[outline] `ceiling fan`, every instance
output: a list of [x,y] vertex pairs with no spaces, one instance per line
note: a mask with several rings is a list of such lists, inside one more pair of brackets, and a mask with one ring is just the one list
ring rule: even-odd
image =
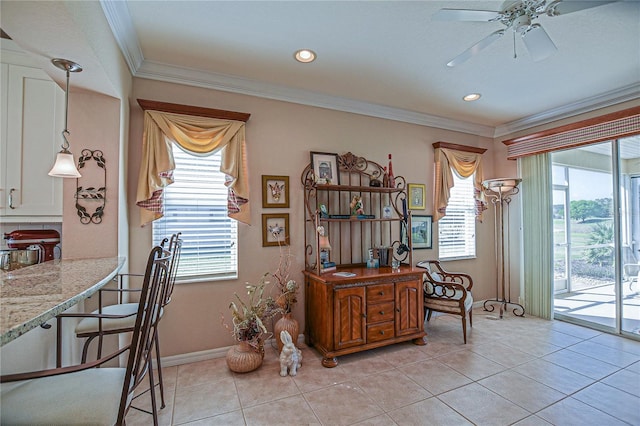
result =
[[501,22],[506,28],[495,31],[460,54],[447,63],[448,67],[453,67],[466,61],[503,36],[509,29],[513,30],[515,44],[515,34],[520,35],[533,60],[538,61],[545,59],[557,51],[557,48],[543,27],[537,23],[532,23],[541,15],[547,15],[553,17],[607,4],[615,1],[536,0],[519,0],[514,2],[507,2],[503,10],[499,11],[464,9],[453,9],[445,8],[440,10],[433,15],[432,19],[439,21],[464,21]]

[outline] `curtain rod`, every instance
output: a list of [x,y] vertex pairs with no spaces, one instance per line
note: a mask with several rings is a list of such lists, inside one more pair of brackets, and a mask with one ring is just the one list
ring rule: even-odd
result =
[[137,99],[138,103],[143,110],[152,110],[164,112],[188,115],[197,116],[220,119],[240,121],[247,122],[252,114],[239,112],[222,110],[195,106],[176,104],[149,100],[141,99]]

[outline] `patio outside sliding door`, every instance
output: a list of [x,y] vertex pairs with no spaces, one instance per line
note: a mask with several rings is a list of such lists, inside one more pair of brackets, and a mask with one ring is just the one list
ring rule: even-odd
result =
[[605,331],[629,333],[640,336],[640,289],[636,282],[640,267],[640,226],[638,217],[640,210],[640,138],[634,137],[556,152],[552,153],[553,173],[554,262],[554,317],[594,327]]

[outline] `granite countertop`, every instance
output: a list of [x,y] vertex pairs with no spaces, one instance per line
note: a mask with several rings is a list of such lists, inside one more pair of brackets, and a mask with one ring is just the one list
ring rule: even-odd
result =
[[123,266],[125,259],[121,257],[109,257],[111,258],[53,260],[8,272],[0,271],[0,347],[30,330],[46,322],[65,310],[92,295],[111,280]]

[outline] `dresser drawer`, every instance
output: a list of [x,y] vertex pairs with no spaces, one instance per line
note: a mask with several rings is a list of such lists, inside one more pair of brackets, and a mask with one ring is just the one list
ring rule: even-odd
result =
[[386,322],[367,326],[367,342],[369,343],[389,339],[394,337],[394,321],[389,321],[391,322]]
[[373,323],[387,321],[394,321],[394,309],[395,303],[392,301],[388,302],[373,304],[367,304],[367,323]]
[[394,301],[394,286],[393,282],[388,284],[372,285],[366,287],[366,291],[367,303],[374,303],[386,301]]

